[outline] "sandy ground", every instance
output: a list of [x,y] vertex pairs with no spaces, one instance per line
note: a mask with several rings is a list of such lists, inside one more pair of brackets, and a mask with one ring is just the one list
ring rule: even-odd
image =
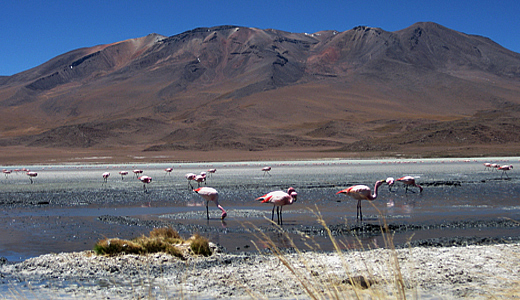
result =
[[[92,299],[161,299],[268,298],[306,299],[315,297],[332,298],[349,298],[356,297],[376,299],[400,298],[405,293],[407,299],[463,299],[516,298],[520,289],[520,244],[500,244],[489,246],[476,246],[441,248],[416,248],[394,250],[382,249],[336,253],[322,253],[312,252],[277,255],[273,254],[224,254],[217,249],[211,257],[191,257],[184,261],[166,254],[157,254],[145,256],[129,255],[114,257],[97,256],[90,251],[44,255],[14,264],[0,265],[0,276],[2,287],[0,299],[70,299],[88,297]],[[349,278],[356,281],[360,276],[366,278],[371,288],[353,287]]]

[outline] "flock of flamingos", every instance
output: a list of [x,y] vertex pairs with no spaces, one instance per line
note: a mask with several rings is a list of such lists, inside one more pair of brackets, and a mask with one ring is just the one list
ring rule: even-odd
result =
[[[371,201],[377,198],[378,189],[381,185],[387,184],[390,190],[396,181],[404,184],[406,194],[411,186],[418,188],[421,194],[424,188],[415,182],[415,178],[410,175],[395,179],[389,176],[386,180],[377,180],[373,189],[365,185],[354,185],[337,192],[336,194],[345,194],[357,200],[357,219],[362,220],[361,202],[364,200]],[[218,202],[219,196],[218,191],[214,188],[205,186],[201,187],[202,183],[206,183],[207,176],[216,172],[216,169],[210,169],[206,172],[202,172],[199,174],[189,173],[184,176],[188,181],[189,187],[206,201],[206,205],[207,218],[209,221],[209,210],[208,205],[210,201],[214,202],[217,207],[222,211],[221,217],[222,221],[228,214]],[[283,206],[292,204],[297,201],[297,192],[293,187],[289,187],[287,191],[273,191],[266,194],[255,199],[257,202],[273,204],[272,215],[272,221],[274,221],[274,212],[276,207],[277,217],[277,224],[283,225],[282,212]],[[499,165],[495,163],[484,163],[485,170],[495,171],[502,171],[502,177],[504,174],[508,177],[506,172],[513,169],[513,165]],[[141,175],[144,170],[137,169],[133,170],[134,176],[140,180],[143,184],[144,191],[147,192],[147,184],[152,183],[152,177],[145,175]],[[20,170],[13,170],[16,172],[26,172],[32,185],[33,179],[39,174],[24,168]],[[270,175],[271,167],[267,166],[261,169],[265,175]],[[103,183],[106,184],[110,173],[106,172],[102,174]],[[127,171],[120,171],[119,174],[123,180],[125,176],[130,173]],[[13,171],[4,169],[3,172],[7,178]],[[198,186],[195,190],[191,184],[191,180],[197,182]],[[173,170],[173,168],[166,168],[165,171],[169,175]]]

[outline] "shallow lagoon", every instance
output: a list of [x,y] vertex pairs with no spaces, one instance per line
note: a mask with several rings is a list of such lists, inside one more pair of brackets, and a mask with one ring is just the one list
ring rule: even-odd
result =
[[[515,165],[520,158],[503,158],[350,160],[332,160],[276,162],[195,163],[115,165],[53,165],[0,167],[4,169],[20,169],[25,167],[39,173],[32,184],[23,172],[15,172],[0,180],[0,255],[13,262],[46,253],[77,251],[91,249],[96,241],[105,237],[131,238],[147,233],[155,226],[173,226],[185,237],[197,231],[231,251],[256,251],[256,246],[262,248],[261,237],[264,232],[281,247],[292,247],[289,236],[300,249],[317,244],[324,250],[332,249],[331,242],[315,218],[318,211],[345,247],[372,247],[385,246],[380,232],[366,232],[367,225],[379,225],[385,222],[395,227],[404,226],[405,230],[397,230],[393,241],[400,246],[406,242],[455,237],[492,237],[507,240],[520,236],[520,229],[513,221],[504,225],[504,220],[520,220],[520,192],[519,177],[514,169],[506,175],[485,169],[484,162]],[[343,195],[335,195],[337,191],[355,184],[373,185],[376,180],[412,174],[424,188],[424,193],[407,193],[399,184],[390,192],[387,186],[380,187],[378,198],[371,203],[363,202],[364,223],[356,222],[356,201]],[[219,219],[220,211],[210,202],[210,221],[206,220],[203,200],[190,189],[184,175],[189,172],[198,173],[215,167],[218,171],[207,179],[207,185],[219,189],[221,205],[229,212],[224,222]],[[298,202],[284,208],[284,235],[270,222],[272,206],[255,202],[255,198],[273,190],[285,190],[291,185],[298,191]],[[132,174],[132,169],[141,169],[154,179],[145,194],[142,184]],[[345,233],[351,226],[362,228],[353,235]],[[103,185],[102,173],[107,171],[111,173],[107,183]],[[272,167],[270,174],[265,174],[260,169],[267,165]],[[122,170],[131,172],[122,180],[118,173]],[[163,170],[173,166],[173,172],[169,174]]]

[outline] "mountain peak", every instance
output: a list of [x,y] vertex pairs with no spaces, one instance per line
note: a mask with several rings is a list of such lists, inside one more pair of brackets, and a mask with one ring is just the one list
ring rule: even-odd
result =
[[112,147],[138,144],[141,149],[192,149],[207,150],[213,147],[224,149],[260,150],[272,147],[337,147],[360,139],[409,130],[409,124],[436,122],[464,118],[491,108],[502,109],[504,103],[520,103],[516,96],[520,91],[520,56],[485,38],[461,33],[431,22],[420,22],[401,30],[390,32],[377,27],[359,26],[343,32],[327,30],[309,34],[227,25],[197,28],[168,37],[155,33],[129,40],[70,51],[28,71],[0,79],[0,116],[11,121],[0,126],[4,139],[0,138],[0,143],[59,147],[52,135],[79,136],[87,139],[76,143],[82,147]]

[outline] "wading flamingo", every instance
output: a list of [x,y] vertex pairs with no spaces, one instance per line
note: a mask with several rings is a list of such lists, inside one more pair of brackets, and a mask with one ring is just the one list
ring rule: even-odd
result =
[[271,167],[269,166],[265,166],[267,167],[263,167],[262,170],[263,172],[264,170],[264,177],[267,173],[270,177],[271,175],[269,172],[271,171]]
[[203,199],[207,200],[206,201],[207,220],[209,220],[209,209],[208,207],[209,201],[213,201],[216,205],[222,212],[221,219],[222,221],[227,215],[227,214],[223,207],[219,204],[218,199],[219,197],[218,192],[216,189],[209,187],[200,187],[194,190],[197,194],[199,194]]
[[378,188],[387,181],[383,180],[380,180],[375,183],[373,194],[369,186],[363,185],[355,185],[348,188],[340,191],[335,194],[345,194],[357,200],[358,200],[357,207],[357,219],[363,220],[362,219],[361,201],[366,200],[371,201],[376,199],[377,197]]
[[35,176],[36,178],[38,174],[37,172],[29,171],[25,174],[28,176],[29,176],[31,184],[33,184],[33,179]]
[[110,172],[104,172],[102,175],[103,179],[103,183],[107,183],[108,177],[110,176]]
[[290,205],[297,201],[297,194],[294,188],[290,187],[287,192],[279,191],[274,191],[264,195],[255,199],[256,201],[260,201],[263,203],[273,203],[272,217],[272,221],[274,221],[274,211],[276,206],[277,211],[278,225],[283,225],[282,212],[282,207],[285,205]]
[[195,178],[197,175],[193,173],[187,173],[185,176],[185,177],[188,181],[188,189],[192,188],[191,189],[193,190],[193,186],[191,185],[191,181],[195,180]]
[[142,175],[143,171],[144,170],[136,169],[134,170],[133,171],[133,172],[136,178],[138,178],[141,173]]
[[392,192],[392,188],[395,183],[395,179],[392,177],[388,177],[385,181],[386,183],[389,187],[389,191]]
[[12,172],[12,170],[8,170],[4,169],[3,172],[4,173],[6,178],[8,178],[8,174],[9,176]]
[[485,170],[492,170],[492,168],[491,163],[485,163],[483,164],[485,168]]
[[[414,177],[410,176],[403,176],[405,177],[398,178],[397,181],[399,181],[405,184],[406,190],[407,193],[409,186],[413,186],[418,187],[421,193],[422,193],[423,189],[420,185],[416,184],[415,179]],[[416,192],[412,190],[412,192],[413,192],[415,193]]]
[[119,173],[121,176],[122,180],[124,180],[124,176],[128,175],[129,172],[127,171],[120,171]]
[[138,178],[142,183],[143,181],[143,185],[145,193],[148,192],[146,185],[152,182],[152,177],[144,175]]
[[165,173],[166,171],[165,176],[167,175],[171,175],[171,173],[173,170],[173,168],[166,168],[165,171]]
[[201,172],[201,174],[195,176],[194,181],[196,181],[198,183],[198,187],[200,187],[201,183],[203,183],[203,181],[206,185],[206,172]]
[[502,170],[503,171],[501,177],[501,179],[504,174],[505,174],[507,178],[509,178],[506,172],[507,171],[514,169],[512,165],[502,165],[504,166],[500,166],[496,169],[498,170]]
[[209,177],[211,177],[213,173],[214,174],[216,171],[216,169],[214,168],[210,169],[209,168],[207,172],[209,173]]

